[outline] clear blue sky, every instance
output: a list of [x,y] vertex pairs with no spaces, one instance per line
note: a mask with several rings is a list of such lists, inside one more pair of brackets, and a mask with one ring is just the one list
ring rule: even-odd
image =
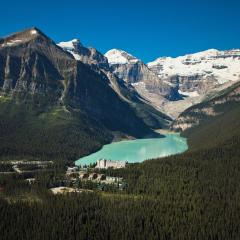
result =
[[240,0],[234,0],[153,0],[120,0],[116,1],[104,0],[90,0],[86,1],[78,0],[69,0],[65,1],[61,0],[43,0],[39,1],[27,0],[1,1],[0,37],[8,34],[28,27],[35,26],[39,28],[50,37],[57,42],[75,38],[79,38],[86,46],[94,46],[103,53],[112,48],[117,48],[125,50],[140,58],[146,62],[153,60],[160,56],[176,56],[211,48],[223,49],[240,48]]

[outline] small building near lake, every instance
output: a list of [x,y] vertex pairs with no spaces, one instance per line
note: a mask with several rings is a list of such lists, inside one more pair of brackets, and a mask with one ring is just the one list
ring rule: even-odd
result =
[[108,160],[104,159],[100,159],[96,161],[98,162],[97,163],[96,168],[101,169],[114,168],[112,169],[124,168],[126,167],[126,163],[128,162],[124,161],[120,161]]
[[69,174],[76,173],[78,171],[78,167],[68,167],[66,173],[66,175],[71,175]]
[[123,181],[123,178],[122,177],[118,177],[106,176],[106,183],[118,183]]

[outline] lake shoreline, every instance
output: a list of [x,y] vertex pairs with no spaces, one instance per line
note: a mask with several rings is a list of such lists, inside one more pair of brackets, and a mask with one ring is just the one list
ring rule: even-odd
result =
[[164,138],[166,134],[177,134],[179,133],[166,129],[155,129],[154,131],[153,129],[153,134],[147,135],[141,138],[136,138],[132,136],[123,134],[122,133],[114,132],[113,133],[114,136],[111,142],[109,143],[112,143],[131,140],[145,139],[160,138]]
[[[127,138],[104,145],[100,150],[94,153],[87,156],[81,158],[74,163],[77,165],[88,165],[94,163],[100,159],[105,159],[119,161],[126,161],[130,163],[142,162],[148,159],[159,158],[181,153],[187,150],[188,148],[187,142],[185,138],[181,137],[179,133],[169,132],[167,134],[165,130],[166,135],[163,138],[163,135],[158,133],[161,137],[157,138],[153,138],[131,139]],[[160,132],[163,133],[163,131]]]

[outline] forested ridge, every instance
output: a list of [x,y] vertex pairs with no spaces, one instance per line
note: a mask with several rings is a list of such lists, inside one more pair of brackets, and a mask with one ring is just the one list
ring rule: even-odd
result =
[[[219,92],[214,96],[210,97],[201,103],[193,106],[188,109],[181,114],[181,116],[186,118],[186,122],[195,122],[192,127],[188,129],[183,132],[183,136],[187,137],[189,145],[191,150],[196,149],[200,149],[213,147],[217,145],[219,146],[223,144],[227,139],[229,140],[240,135],[240,107],[239,103],[240,99],[240,83],[238,82],[230,87]],[[195,126],[196,122],[198,124]]]

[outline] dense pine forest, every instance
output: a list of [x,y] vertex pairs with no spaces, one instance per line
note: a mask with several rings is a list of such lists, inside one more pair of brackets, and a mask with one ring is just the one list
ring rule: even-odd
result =
[[[226,103],[220,110],[225,113],[212,118],[203,118],[203,123],[196,127],[183,133],[188,139],[190,149],[185,153],[165,158],[148,160],[142,163],[128,165],[125,169],[113,170],[102,170],[102,173],[112,176],[123,177],[127,184],[127,188],[121,190],[111,187],[101,190],[97,189],[95,185],[80,186],[92,190],[87,192],[53,195],[48,189],[63,183],[63,178],[67,163],[60,158],[42,172],[19,174],[1,174],[0,179],[0,227],[1,239],[19,240],[24,239],[151,239],[239,239],[240,233],[240,190],[239,186],[240,178],[240,132],[239,128],[240,106],[233,102],[229,108]],[[12,171],[11,165],[6,164],[1,167],[2,171]],[[36,182],[30,185],[25,179],[36,177]],[[22,166],[27,169],[33,166]]]
[[240,178],[239,151],[239,141],[234,141],[224,147],[188,153],[164,159],[153,160],[131,166],[125,170],[114,171],[112,174],[125,176],[129,186],[125,192],[104,192],[88,193],[54,196],[46,191],[44,182],[51,181],[43,177],[38,186],[30,186],[20,179],[8,180],[1,179],[1,183],[5,190],[0,206],[0,213],[1,217],[0,230],[2,239],[129,239],[238,239],[240,232],[239,222],[240,196],[239,184]]

